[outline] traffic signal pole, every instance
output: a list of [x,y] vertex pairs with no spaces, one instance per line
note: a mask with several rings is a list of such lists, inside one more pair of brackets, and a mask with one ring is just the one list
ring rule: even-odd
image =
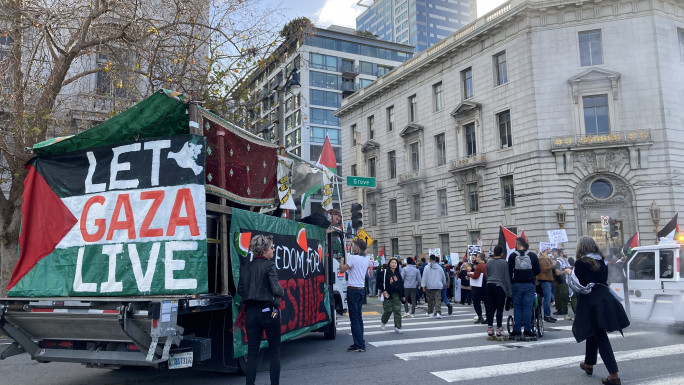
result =
[[[362,157],[361,146],[360,142],[361,138],[360,132],[358,130],[353,134],[355,135],[356,151],[356,165],[357,165],[356,169],[358,176],[365,176],[364,167],[362,167]],[[363,189],[359,187],[356,187],[356,194],[357,192],[356,202],[361,203],[362,205],[366,205],[363,199]]]

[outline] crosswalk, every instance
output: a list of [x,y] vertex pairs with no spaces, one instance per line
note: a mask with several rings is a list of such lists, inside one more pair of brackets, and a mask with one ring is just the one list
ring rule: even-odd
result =
[[[496,357],[494,365],[471,366],[467,364],[455,369],[430,371],[431,376],[449,383],[456,382],[553,370],[572,367],[584,359],[584,355],[574,355],[560,354],[556,357],[545,357],[537,359],[516,359],[514,363],[509,359],[511,350],[528,351],[538,348],[577,345],[571,331],[572,323],[565,321],[545,324],[546,334],[536,342],[494,341],[485,341],[486,325],[473,323],[474,312],[472,308],[460,308],[455,308],[452,315],[443,315],[442,319],[429,318],[424,314],[402,319],[403,336],[394,332],[393,320],[391,316],[386,329],[381,331],[380,315],[364,315],[364,337],[368,346],[389,351],[397,359],[404,361],[416,361],[429,359],[466,357],[473,354],[485,353],[489,357]],[[621,362],[660,358],[680,359],[684,352],[684,338],[678,338],[660,345],[652,346],[637,344],[641,348],[620,350],[625,340],[641,338],[647,341],[656,332],[645,330],[634,330],[625,332],[625,339],[616,333],[610,335],[611,340],[621,339],[613,345],[617,362]],[[665,384],[682,384],[684,380],[679,376],[665,376],[652,383]],[[351,334],[348,319],[339,319],[337,332]],[[506,329],[507,313],[504,317],[504,329]],[[522,353],[518,357],[530,356]],[[552,351],[568,352],[561,349]],[[577,352],[576,348],[571,352]]]

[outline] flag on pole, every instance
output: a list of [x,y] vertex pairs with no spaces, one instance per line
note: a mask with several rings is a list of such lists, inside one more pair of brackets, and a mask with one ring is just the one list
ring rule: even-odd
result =
[[639,233],[637,232],[626,242],[622,249],[622,255],[626,256],[627,257],[631,257],[634,248],[638,246],[639,242]]
[[384,265],[386,261],[385,258],[385,245],[383,245],[383,246],[377,257],[380,264],[383,265]]
[[506,259],[515,249],[515,243],[517,236],[512,232],[506,228],[500,225],[500,229],[498,243],[500,245],[505,249],[506,253]]
[[523,230],[522,228],[520,237],[524,238],[526,242],[530,243],[529,242],[529,239],[527,237],[524,232],[524,228]]
[[678,231],[678,213],[676,213],[672,220],[665,225],[657,234],[657,239],[665,238],[669,240],[673,240],[675,235]]
[[[323,147],[322,151],[316,164],[316,166],[323,168],[328,170],[337,176],[337,164],[334,152],[329,140],[329,138],[326,134],[326,138]],[[309,190],[305,192],[302,196],[301,200],[302,208],[305,206],[306,200],[310,195],[314,194],[320,190],[322,186],[321,184],[317,184]]]

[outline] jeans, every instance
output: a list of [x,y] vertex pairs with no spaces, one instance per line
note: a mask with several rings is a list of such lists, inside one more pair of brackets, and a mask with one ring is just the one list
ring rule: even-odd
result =
[[443,302],[448,305],[450,303],[448,298],[447,297],[447,289],[446,285],[442,288],[441,293],[441,298],[442,302]]
[[604,364],[606,365],[606,368],[610,374],[618,373],[618,368],[612,348],[608,336],[603,328],[593,336],[586,340],[585,364],[590,365],[595,365],[597,361],[597,349],[600,354]]
[[394,317],[394,324],[395,328],[401,329],[402,324],[401,321],[402,320],[401,313],[401,299],[397,293],[393,293],[390,297],[383,300],[383,313],[381,317],[381,323],[386,324],[393,313]]
[[553,283],[550,281],[538,281],[542,289],[544,299],[543,303],[544,315],[548,317],[552,316],[551,312],[550,303],[553,297]]
[[535,285],[532,283],[513,283],[513,295],[514,317],[514,332],[520,332],[523,327],[527,331],[531,331],[531,324],[535,289]]
[[364,327],[363,328],[362,309],[362,305],[365,298],[365,290],[348,287],[347,294],[347,301],[349,313],[350,324],[354,345],[358,348],[365,350],[365,341],[363,337]]
[[506,300],[506,295],[503,288],[495,284],[487,284],[487,295],[489,303],[489,307],[486,312],[487,316],[487,322],[488,326],[493,326],[493,321],[494,315],[496,312],[496,322],[497,328],[502,328],[503,317],[503,313]]
[[406,313],[409,313],[409,308],[408,303],[410,300],[411,304],[411,310],[410,314],[415,314],[415,310],[417,299],[417,289],[415,288],[404,288],[405,293],[407,302],[404,305]]
[[246,319],[245,319],[248,348],[246,378],[246,385],[253,385],[256,379],[257,361],[262,335],[265,331],[268,343],[267,352],[270,358],[270,380],[271,384],[279,384],[280,366],[280,359],[279,359],[281,336],[280,329],[280,312],[277,317],[273,318],[271,311],[262,312],[263,306],[252,306],[246,309]]
[[483,314],[481,302],[484,302],[485,308],[484,316],[485,314],[485,317],[489,308],[489,300],[488,302],[486,287],[471,287],[472,294],[473,298],[473,306],[476,313],[481,319]]
[[369,293],[371,296],[375,296],[377,295],[376,282],[376,278],[372,278],[371,280],[369,277],[368,284],[368,289]]

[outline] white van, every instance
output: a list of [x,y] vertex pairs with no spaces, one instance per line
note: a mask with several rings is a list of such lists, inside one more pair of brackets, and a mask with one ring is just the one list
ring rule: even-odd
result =
[[682,266],[682,261],[684,246],[674,241],[663,240],[657,245],[636,247],[631,257],[626,262],[608,263],[610,287],[621,297],[625,299],[623,304],[628,315],[632,321],[642,321],[684,328],[684,270]]

